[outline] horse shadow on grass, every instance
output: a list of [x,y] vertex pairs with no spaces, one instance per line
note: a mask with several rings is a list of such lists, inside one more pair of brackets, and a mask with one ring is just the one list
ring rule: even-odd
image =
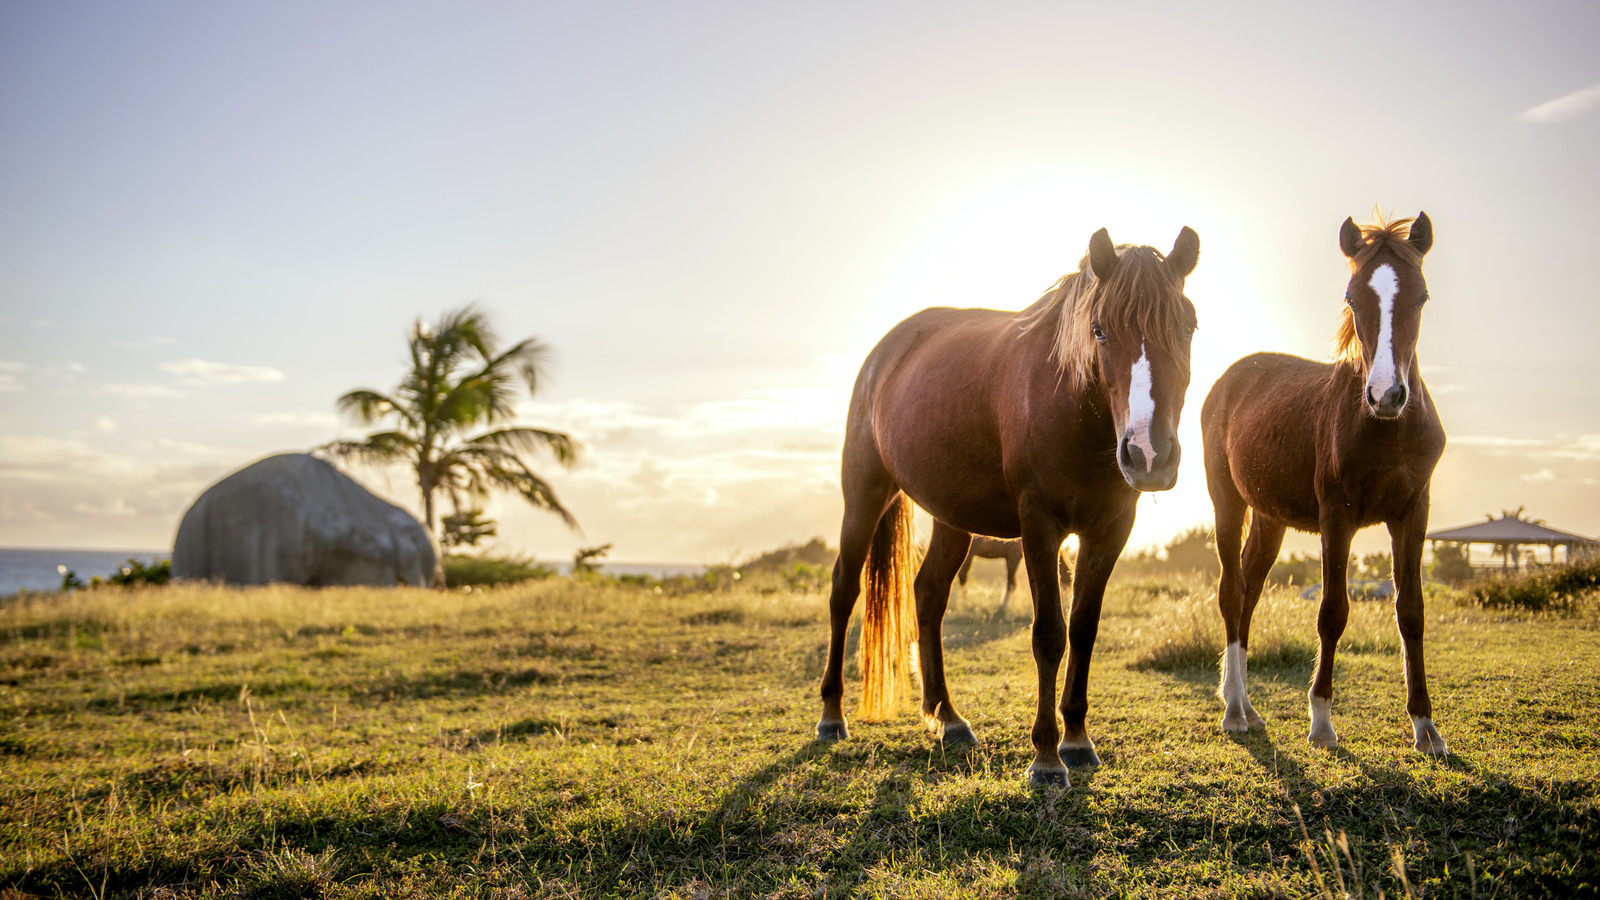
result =
[[[956,791],[933,799],[940,786],[989,772],[1007,756],[970,745],[947,748],[937,742],[888,743],[859,736],[843,742],[812,741],[756,770],[723,790],[710,810],[700,818],[682,850],[687,854],[701,853],[728,867],[777,856],[809,861],[823,875],[816,889],[830,896],[853,893],[873,872],[913,858],[928,874],[968,872],[977,859],[1003,859],[1027,843],[1046,838],[1058,862],[1085,868],[1101,848],[1088,806],[1093,770],[1073,770],[1074,789]],[[856,781],[862,769],[871,769],[870,797],[863,805]]]

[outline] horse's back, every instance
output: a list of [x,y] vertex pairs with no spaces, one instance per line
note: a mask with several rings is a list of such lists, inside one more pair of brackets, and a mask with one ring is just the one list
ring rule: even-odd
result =
[[1249,506],[1290,527],[1315,532],[1318,520],[1318,502],[1315,485],[1318,457],[1318,412],[1326,407],[1335,366],[1287,354],[1264,352],[1244,357],[1231,365],[1211,388],[1201,408],[1201,425],[1208,486],[1215,499],[1220,491],[1237,493]]
[[1016,313],[989,309],[938,308],[919,311],[891,329],[868,356],[857,382],[846,432],[846,456],[879,467],[919,505],[949,524],[977,533],[1017,535],[1016,509],[1004,478],[1003,400],[1017,393],[1017,377],[1035,353],[1033,336],[1020,330]]

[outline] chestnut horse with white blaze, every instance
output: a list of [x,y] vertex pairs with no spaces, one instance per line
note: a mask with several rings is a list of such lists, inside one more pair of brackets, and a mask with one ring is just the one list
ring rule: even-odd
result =
[[1218,599],[1227,637],[1218,692],[1226,704],[1221,728],[1238,733],[1263,724],[1245,690],[1250,619],[1288,527],[1322,535],[1323,592],[1317,620],[1319,652],[1309,695],[1310,743],[1330,750],[1340,742],[1331,722],[1333,665],[1336,646],[1348,620],[1346,572],[1352,537],[1362,527],[1384,523],[1391,534],[1397,626],[1403,643],[1407,701],[1417,751],[1442,756],[1449,750],[1433,721],[1424,668],[1421,557],[1429,509],[1431,476],[1445,446],[1445,434],[1415,360],[1421,315],[1429,294],[1420,266],[1433,241],[1432,223],[1424,212],[1414,218],[1359,226],[1347,218],[1338,238],[1352,269],[1338,336],[1338,360],[1328,365],[1274,352],[1255,354],[1233,364],[1209,391],[1201,415],[1207,484],[1214,505],[1217,548],[1222,567]]
[[[947,744],[975,742],[970,724],[956,712],[946,686],[940,633],[953,578],[967,556],[973,533],[1021,539],[1033,597],[1032,643],[1038,679],[1038,706],[1032,737],[1036,755],[1028,773],[1033,782],[1067,784],[1067,766],[1099,763],[1085,728],[1087,678],[1105,584],[1130,532],[1140,491],[1170,490],[1178,476],[1179,446],[1176,434],[1187,385],[1195,312],[1182,287],[1198,260],[1199,237],[1184,227],[1169,257],[1147,246],[1114,246],[1104,228],[1096,232],[1079,267],[1021,313],[982,309],[933,308],[915,314],[891,330],[867,357],[853,389],[842,456],[843,519],[830,599],[831,631],[817,738],[831,741],[849,736],[842,707],[844,647],[849,620],[865,580],[865,609],[861,642],[863,719],[884,719],[898,710],[909,674],[909,644],[918,643],[924,722]],[[1070,622],[1064,621],[1056,565],[1061,542],[1072,532],[1080,536]],[[928,551],[912,583],[912,502],[933,516]],[[1057,728],[1055,696],[1063,651],[1068,659],[1061,707],[1066,735]]]

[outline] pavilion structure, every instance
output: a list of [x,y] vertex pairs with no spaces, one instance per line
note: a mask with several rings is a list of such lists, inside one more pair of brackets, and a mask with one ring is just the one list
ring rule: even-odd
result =
[[1461,543],[1467,562],[1471,562],[1470,549],[1472,544],[1487,544],[1492,546],[1491,555],[1502,556],[1502,567],[1513,568],[1520,566],[1522,546],[1548,547],[1550,564],[1557,563],[1556,547],[1564,548],[1565,562],[1572,562],[1575,552],[1592,551],[1600,547],[1600,540],[1548,527],[1542,520],[1524,518],[1521,506],[1515,511],[1504,511],[1500,517],[1487,516],[1485,522],[1431,532],[1426,535],[1436,556],[1439,542]]

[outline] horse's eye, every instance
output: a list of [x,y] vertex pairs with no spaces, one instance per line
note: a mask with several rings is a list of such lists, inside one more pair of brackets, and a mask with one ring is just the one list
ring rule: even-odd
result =
[[1099,323],[1092,323],[1092,331],[1094,338],[1098,341],[1104,341],[1108,338],[1106,334]]
[[1353,307],[1353,299],[1351,294],[1347,293],[1344,299],[1347,305]]
[[1429,294],[1425,290],[1418,301],[1417,306],[1420,308],[1428,302],[1429,298]]

